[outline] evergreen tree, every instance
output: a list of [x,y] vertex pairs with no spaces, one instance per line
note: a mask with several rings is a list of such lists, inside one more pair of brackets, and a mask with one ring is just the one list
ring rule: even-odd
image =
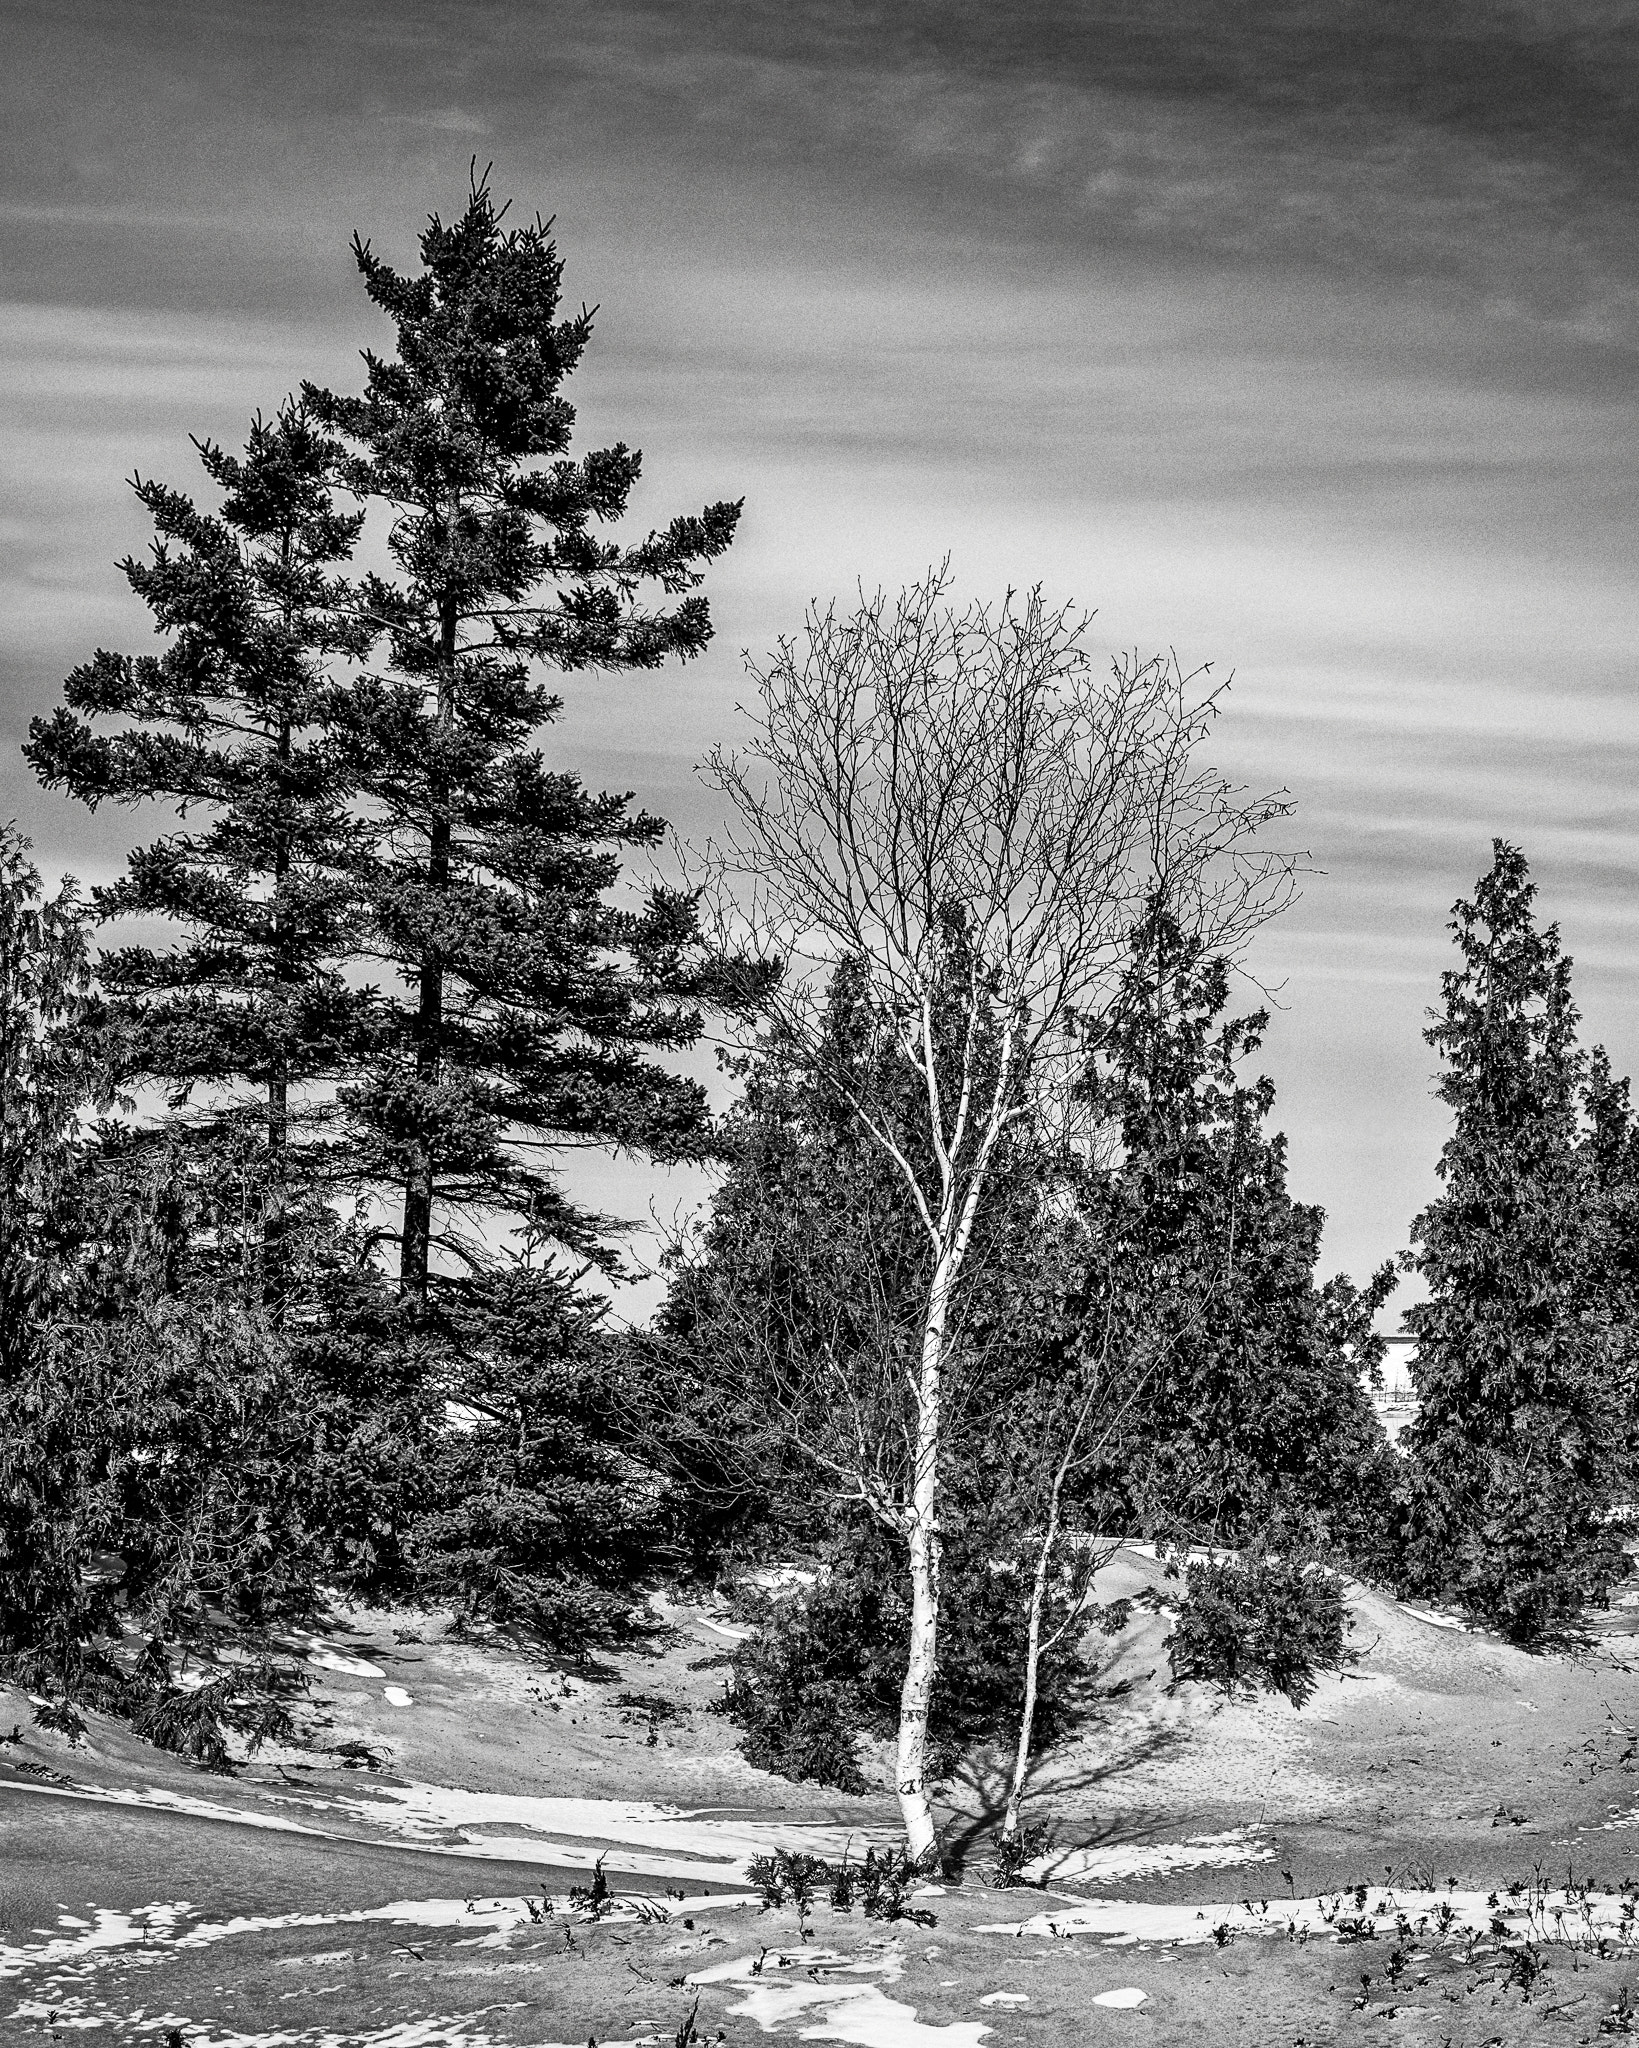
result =
[[[1412,1589],[1457,1603],[1521,1641],[1574,1630],[1586,1604],[1604,1598],[1629,1569],[1618,1526],[1608,1518],[1634,1477],[1635,1415],[1625,1300],[1613,1290],[1613,1192],[1624,1188],[1631,1152],[1625,1097],[1600,1059],[1589,1094],[1587,1063],[1577,1045],[1569,963],[1554,926],[1537,928],[1526,858],[1500,839],[1473,899],[1456,903],[1451,924],[1461,963],[1442,977],[1442,1004],[1424,1035],[1444,1062],[1439,1091],[1455,1118],[1438,1167],[1444,1190],[1414,1223],[1415,1264],[1431,1295],[1408,1314],[1420,1411],[1401,1442],[1412,1463],[1403,1573]],[[1592,1130],[1578,1113],[1588,1099]]]
[[71,887],[47,902],[23,837],[9,825],[0,829],[0,1653],[14,1653],[41,1639],[80,1598],[76,1557],[62,1534],[73,1512],[72,1465],[67,1444],[45,1416],[32,1413],[44,1363],[43,1338],[63,1285],[63,1251],[71,1186],[81,1158],[80,1120],[93,1095],[93,1072],[88,1063],[89,957],[86,914]]
[[387,509],[393,574],[364,580],[360,613],[386,636],[385,670],[337,696],[333,715],[380,831],[373,860],[361,869],[379,955],[406,984],[369,1077],[349,1093],[373,1173],[403,1188],[401,1279],[411,1300],[424,1300],[434,1239],[471,1253],[458,1215],[500,1210],[521,1218],[527,1235],[600,1257],[596,1220],[578,1210],[538,1158],[557,1144],[617,1144],[673,1159],[699,1149],[706,1124],[704,1093],[644,1056],[690,1044],[700,1028],[696,1001],[714,986],[698,959],[694,899],[657,888],[637,910],[609,901],[625,850],[652,845],[663,828],[624,797],[589,793],[574,774],[550,770],[530,739],[559,709],[538,671],[647,668],[701,651],[711,631],[698,568],[729,546],[740,508],[723,502],[625,547],[595,532],[625,512],[641,459],[623,445],[568,457],[575,412],[561,393],[593,330],[589,311],[559,318],[563,266],[546,221],[506,230],[484,178],[453,226],[433,218],[421,239],[421,274],[402,277],[357,240],[355,254],[369,296],[395,323],[397,359],[367,355],[363,396],[307,390],[311,410],[351,448],[341,473],[362,502]]
[[1639,1398],[1639,1228],[1639,1127],[1635,1121],[1629,1080],[1614,1077],[1606,1049],[1596,1046],[1590,1055],[1588,1077],[1583,1099],[1582,1161],[1588,1175],[1595,1221],[1588,1234],[1598,1300],[1611,1320],[1634,1397]]
[[[122,1555],[135,1540],[122,1503],[147,1500],[196,1561],[179,1572],[130,1550],[125,1583],[155,1629],[186,1633],[207,1609],[252,1621],[310,1597],[315,1575],[376,1597],[433,1592],[564,1643],[619,1622],[623,1581],[645,1556],[656,1486],[614,1444],[612,1343],[591,1300],[561,1273],[500,1265],[451,1212],[509,1209],[531,1244],[553,1239],[604,1259],[597,1222],[563,1198],[538,1153],[557,1144],[624,1143],[675,1156],[705,1143],[704,1094],[647,1057],[691,1042],[702,999],[753,994],[756,976],[705,964],[691,897],[661,890],[629,910],[611,899],[626,851],[654,842],[660,822],[547,767],[529,741],[557,703],[535,679],[542,668],[647,667],[698,651],[710,634],[697,568],[729,544],[739,508],[724,504],[627,548],[594,534],[624,511],[639,459],[622,447],[567,459],[573,414],[559,391],[590,335],[590,315],[557,319],[561,266],[544,223],[507,233],[481,184],[459,224],[428,228],[423,275],[404,281],[358,246],[367,288],[398,326],[398,360],[371,359],[362,399],[311,391],[253,429],[242,458],[200,445],[218,509],[141,478],[135,487],[157,530],[150,557],[122,566],[168,644],[148,658],[101,653],[70,677],[65,708],[34,726],[28,752],[43,780],[90,803],[170,802],[185,828],[141,849],[96,903],[103,916],[176,922],[181,942],[124,944],[106,953],[98,1045],[126,1084],[158,1083],[170,1098],[163,1116],[101,1130],[81,1161],[70,1275],[83,1342],[34,1385],[85,1508],[66,1556],[93,1526]],[[374,1268],[380,1238],[339,1197],[409,1181],[403,1285],[393,1300]],[[391,574],[344,580],[372,507],[386,507]],[[237,1526],[212,1508],[239,1429],[254,1428]],[[434,1196],[466,1269],[426,1300]],[[181,1467],[143,1434],[145,1414],[193,1449]],[[364,985],[381,962],[409,980],[408,1004]],[[285,1580],[254,1532],[283,1524]],[[468,1432],[448,1428],[449,1402],[480,1419]],[[352,489],[363,509],[338,512],[337,486]]]
[[1365,1379],[1383,1354],[1372,1320],[1394,1284],[1387,1265],[1361,1290],[1342,1275],[1320,1285],[1315,1277],[1324,1212],[1293,1199],[1286,1185],[1286,1139],[1267,1129],[1276,1093],[1269,1077],[1243,1083],[1238,1067],[1257,1050],[1268,1013],[1227,1021],[1228,965],[1185,937],[1159,902],[1136,932],[1132,967],[1100,1043],[1090,1088],[1097,1111],[1120,1130],[1118,1160],[1085,1178],[1082,1197],[1091,1256],[1080,1313],[1082,1350],[1109,1351],[1112,1411],[1118,1418],[1080,1484],[1104,1518],[1167,1536],[1239,1545],[1256,1540],[1337,1546],[1357,1556],[1381,1545],[1392,1456],[1373,1412]]
[[[362,519],[335,510],[332,485],[339,449],[298,402],[253,425],[242,459],[198,442],[203,467],[224,498],[214,515],[163,483],[137,478],[133,486],[158,531],[149,559],[121,565],[169,643],[162,654],[134,658],[101,650],[68,678],[65,707],[33,724],[26,754],[47,787],[61,787],[90,806],[164,801],[210,821],[133,851],[123,877],[93,895],[100,916],[173,921],[187,933],[176,945],[130,944],[105,951],[97,964],[122,1079],[163,1084],[175,1112],[198,1087],[208,1092],[196,1141],[243,1152],[244,1087],[257,1090],[263,1188],[256,1221],[266,1298],[278,1310],[285,1294],[286,1240],[299,1173],[290,1148],[325,1112],[314,1085],[337,1080],[370,1042],[372,997],[345,978],[359,945],[352,867],[359,833],[323,722],[330,689],[326,658],[360,650],[369,640],[343,608],[333,568],[351,553]],[[108,717],[138,721],[111,736],[96,729]]]
[[424,1504],[410,1535],[417,1582],[423,1593],[567,1652],[632,1634],[636,1609],[632,1589],[660,1547],[663,1481],[628,1445],[632,1397],[622,1345],[604,1322],[607,1307],[550,1264],[518,1263],[471,1284],[446,1287],[439,1303],[454,1369],[443,1383],[461,1426],[439,1432],[426,1453]]

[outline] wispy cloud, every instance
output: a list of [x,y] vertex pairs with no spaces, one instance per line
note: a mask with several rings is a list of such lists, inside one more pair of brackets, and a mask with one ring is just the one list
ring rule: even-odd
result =
[[[345,384],[382,327],[362,301],[346,247],[355,226],[402,259],[425,213],[458,206],[477,135],[503,192],[561,217],[570,292],[604,308],[575,392],[588,438],[628,438],[648,454],[640,518],[744,491],[743,536],[712,583],[720,639],[696,668],[633,680],[571,679],[555,752],[690,824],[703,822],[689,764],[733,719],[740,646],[763,649],[810,597],[915,574],[950,549],[969,588],[1036,579],[1100,608],[1097,634],[1238,670],[1221,748],[1249,781],[1289,783],[1323,876],[1269,939],[1263,966],[1289,993],[1270,1040],[1300,1188],[1335,1212],[1329,1255],[1362,1269],[1399,1243],[1439,1142],[1419,1024],[1443,958],[1445,912],[1501,832],[1524,837],[1619,1065],[1639,1065],[1639,751],[1631,536],[1639,499],[1639,34],[1630,0],[562,0],[375,0],[335,9],[296,0],[63,0],[10,21],[0,88],[0,433],[9,475],[0,576],[0,730],[13,739],[93,644],[139,645],[148,627],[110,565],[144,538],[121,480],[134,465],[190,481],[189,430],[231,439],[305,373]],[[0,816],[22,809],[49,855],[104,867],[134,828],[38,796],[14,756],[0,763]]]
[[456,107],[448,107],[422,112],[389,113],[381,117],[384,121],[425,128],[447,133],[470,135],[484,135],[490,132],[489,123],[481,117]]

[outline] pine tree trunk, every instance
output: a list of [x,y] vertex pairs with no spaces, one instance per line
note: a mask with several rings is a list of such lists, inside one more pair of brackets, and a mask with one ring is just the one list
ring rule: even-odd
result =
[[[431,1143],[424,1130],[417,1130],[408,1144],[400,1282],[417,1301],[425,1300],[429,1273],[434,1179]],[[437,954],[430,950],[421,967],[416,1030],[417,1044],[417,1080],[425,1086],[436,1084],[439,1076],[443,1002],[443,972]],[[434,889],[448,880],[448,824],[445,820],[433,835],[428,874]]]
[[[262,1291],[264,1304],[276,1326],[282,1322],[286,1291],[286,1227],[288,1207],[288,1055],[282,1043],[267,1082],[266,1144],[267,1158],[262,1227]],[[280,995],[287,995],[295,979],[289,951],[282,898],[290,870],[290,837],[282,831],[275,842],[273,932],[275,986]],[[291,747],[291,729],[288,721],[281,725],[277,747],[281,805],[285,802]],[[279,1027],[288,1042],[289,1020],[287,1013],[279,1018]]]
[[[434,1188],[434,1164],[430,1140],[424,1128],[413,1134],[408,1147],[401,1258],[401,1286],[418,1303],[426,1299],[430,1258]],[[444,996],[444,967],[438,945],[429,943],[421,963],[416,1028],[416,1076],[425,1100],[440,1077]],[[447,791],[435,786],[429,837],[427,878],[429,894],[437,903],[449,886],[452,833]],[[441,610],[441,662],[437,719],[441,738],[454,720],[457,615],[454,601],[446,598]]]
[[262,1229],[262,1299],[276,1327],[282,1322],[286,1291],[286,1227],[288,1204],[287,1174],[288,1124],[288,1082],[282,1070],[268,1081],[266,1126],[267,1160]]

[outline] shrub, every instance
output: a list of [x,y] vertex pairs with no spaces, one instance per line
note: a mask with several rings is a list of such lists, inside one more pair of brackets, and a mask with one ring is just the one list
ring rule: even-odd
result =
[[[888,1738],[896,1731],[909,1630],[902,1561],[889,1537],[872,1525],[839,1536],[836,1553],[809,1588],[779,1599],[759,1595],[745,1607],[758,1632],[732,1654],[732,1683],[723,1708],[745,1731],[744,1754],[761,1768],[857,1793],[866,1789],[857,1754],[856,1732]],[[1023,1678],[1026,1599],[1017,1573],[994,1569],[991,1559],[1009,1549],[1006,1533],[992,1528],[963,1499],[945,1542],[939,1666],[930,1718],[929,1767],[935,1776],[948,1774],[965,1748],[990,1739],[1015,1737]],[[1042,1742],[1050,1742],[1062,1723],[1077,1652],[1073,1632],[1041,1662],[1036,1726]]]
[[1012,1833],[1003,1835],[998,1842],[995,1857],[986,1874],[989,1883],[996,1889],[1016,1888],[1045,1881],[1024,1877],[1024,1868],[1047,1850],[1053,1830],[1047,1821],[1024,1823]]
[[133,1732],[156,1746],[197,1762],[210,1771],[228,1770],[231,1758],[223,1731],[228,1728],[248,1737],[253,1752],[265,1740],[293,1741],[297,1732],[279,1692],[291,1689],[274,1670],[269,1669],[253,1674],[227,1674],[189,1691],[173,1687],[150,1695],[130,1716]]
[[859,1612],[843,1588],[822,1584],[804,1599],[762,1600],[762,1627],[734,1652],[725,1709],[745,1733],[741,1750],[753,1765],[796,1780],[818,1782],[855,1795],[867,1789],[857,1756]]
[[1185,1596],[1167,1646],[1175,1681],[1202,1680],[1229,1692],[1279,1691],[1300,1708],[1314,1692],[1319,1672],[1339,1669],[1351,1659],[1344,1642],[1349,1623],[1341,1583],[1336,1576],[1300,1559],[1263,1558],[1190,1561],[1185,1571]]

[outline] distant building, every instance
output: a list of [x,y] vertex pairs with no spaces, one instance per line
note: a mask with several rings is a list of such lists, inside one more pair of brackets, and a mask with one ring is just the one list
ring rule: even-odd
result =
[[1382,1367],[1383,1387],[1373,1392],[1374,1406],[1392,1442],[1417,1413],[1417,1399],[1410,1368],[1415,1355],[1415,1340],[1407,1334],[1398,1333],[1387,1339],[1387,1350]]

